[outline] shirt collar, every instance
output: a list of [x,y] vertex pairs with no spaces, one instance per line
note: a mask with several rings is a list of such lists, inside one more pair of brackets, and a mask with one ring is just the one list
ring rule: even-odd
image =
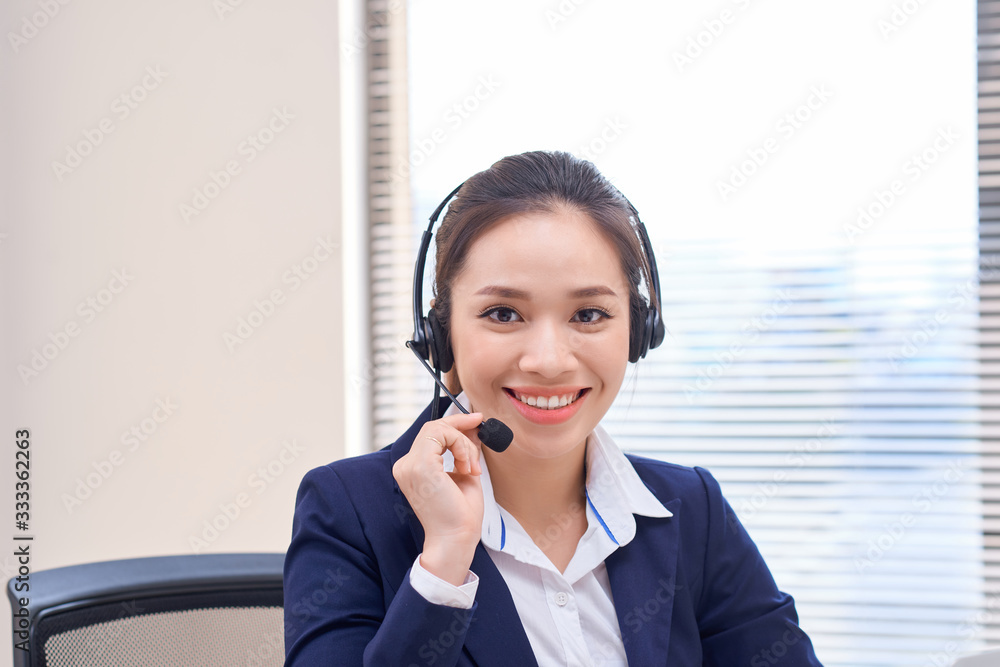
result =
[[[629,460],[602,426],[598,425],[588,438],[586,458],[587,474],[586,492],[591,509],[611,541],[621,547],[627,544],[635,537],[636,527],[634,515],[665,518],[672,515],[644,484]],[[484,498],[484,516],[481,539],[485,547],[498,551],[506,550],[513,535],[503,517],[500,506],[496,503],[485,458],[481,458],[482,473],[481,480]],[[463,407],[469,409],[469,399],[462,392],[457,398]],[[444,415],[456,414],[460,411],[452,404]]]
[[587,466],[587,495],[591,508],[603,524],[611,539],[622,547],[634,538],[636,530],[634,515],[663,518],[673,516],[645,485],[629,460],[602,426],[598,425],[588,438],[586,462]]

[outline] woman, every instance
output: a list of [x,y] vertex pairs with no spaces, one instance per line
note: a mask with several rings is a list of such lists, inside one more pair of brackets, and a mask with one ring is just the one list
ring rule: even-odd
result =
[[[298,493],[292,539],[285,563],[286,665],[719,665],[819,665],[808,638],[798,626],[792,599],[778,590],[762,558],[708,472],[623,454],[599,424],[620,389],[627,366],[662,338],[654,263],[646,253],[631,204],[589,163],[565,153],[535,152],[505,158],[462,184],[438,230],[435,293],[430,317],[435,363],[472,414],[464,414],[444,401],[429,407],[400,439],[382,451],[317,468],[306,475]],[[476,429],[486,417],[501,420],[513,431],[513,443],[502,453],[481,446]]]

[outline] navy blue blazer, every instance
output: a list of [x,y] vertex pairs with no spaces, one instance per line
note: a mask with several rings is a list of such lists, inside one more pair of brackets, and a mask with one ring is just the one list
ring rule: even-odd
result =
[[[409,585],[409,569],[424,544],[422,528],[391,474],[392,465],[408,451],[420,427],[429,419],[429,407],[399,440],[379,452],[343,460],[309,471],[298,490],[291,541],[284,564],[284,595],[286,666],[353,665],[408,667],[413,665],[503,667],[537,664],[507,586],[482,544],[478,545],[471,568],[480,578],[475,604],[468,611],[429,603]],[[628,456],[644,483],[674,516],[665,518],[636,517],[637,533],[632,542],[611,554],[605,562],[629,665],[712,666],[820,666],[809,639],[799,627],[792,597],[779,591],[758,550],[723,497],[717,481],[705,470]]]

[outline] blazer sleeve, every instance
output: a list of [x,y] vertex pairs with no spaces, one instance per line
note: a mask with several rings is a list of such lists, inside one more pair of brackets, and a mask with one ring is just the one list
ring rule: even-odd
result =
[[703,584],[700,597],[696,604],[705,666],[726,667],[745,665],[752,667],[769,667],[779,660],[784,665],[799,667],[821,667],[808,636],[800,629],[792,597],[780,591],[756,546],[723,496],[718,483],[707,470],[696,468],[704,486],[708,501],[708,537],[704,559]]
[[346,485],[335,470],[328,466],[309,471],[300,485],[297,495],[291,542],[284,562],[285,667],[433,664],[448,667],[457,663],[476,604],[467,610],[429,603],[409,585],[409,570],[394,592],[379,570],[378,558]]

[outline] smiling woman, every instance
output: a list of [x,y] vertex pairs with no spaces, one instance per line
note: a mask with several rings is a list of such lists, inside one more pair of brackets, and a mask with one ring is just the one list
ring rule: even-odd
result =
[[[655,262],[634,207],[590,163],[565,153],[534,152],[505,158],[460,186],[438,234],[435,300],[427,319],[432,329],[429,357],[438,372],[445,371],[469,415],[435,401],[394,444],[376,453],[332,463],[308,473],[299,489],[292,540],[285,562],[285,599],[308,599],[330,572],[344,573],[351,585],[305,614],[286,606],[286,665],[348,664],[531,665],[751,665],[778,656],[797,666],[819,665],[789,596],[778,590],[762,558],[709,472],[624,454],[600,424],[618,393],[627,367],[662,341]],[[502,453],[483,447],[476,430],[486,416],[504,421],[513,433],[513,443]]]
[[[516,446],[505,461],[528,451],[541,458],[558,458],[570,450],[581,462],[586,438],[610,406],[621,385],[627,365],[629,328],[629,288],[614,246],[604,238],[585,214],[562,207],[551,213],[521,214],[494,225],[478,237],[451,288],[450,328],[457,380],[476,409],[514,426]],[[574,399],[559,406],[560,397]]]

